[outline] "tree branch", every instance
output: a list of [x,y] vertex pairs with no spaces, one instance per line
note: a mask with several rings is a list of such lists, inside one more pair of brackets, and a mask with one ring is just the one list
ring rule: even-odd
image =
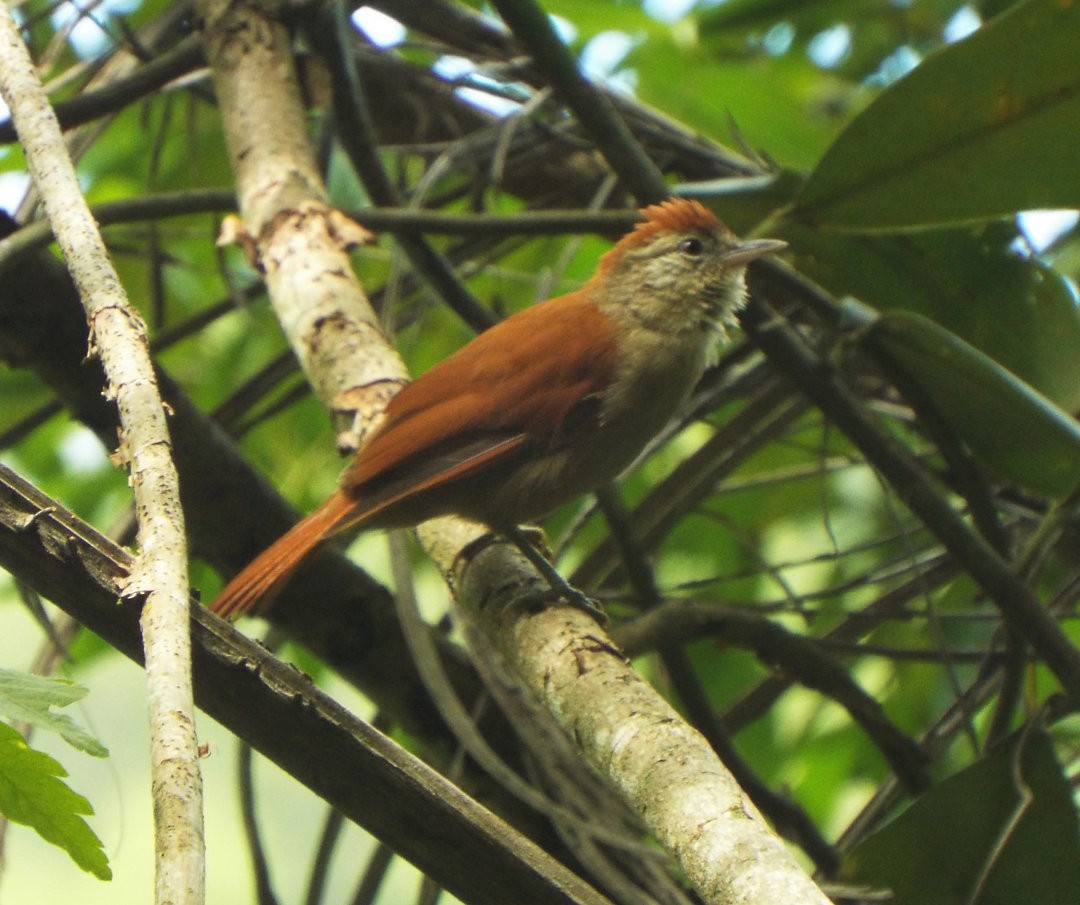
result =
[[191,673],[187,557],[183,512],[165,413],[151,361],[145,327],[137,311],[130,306],[82,193],[57,121],[11,13],[6,6],[0,11],[0,91],[10,108],[30,172],[87,313],[91,337],[91,353],[100,358],[107,377],[107,392],[116,402],[122,431],[118,452],[129,471],[138,520],[139,555],[124,587],[124,595],[145,600],[141,617],[148,686],[156,862],[156,902],[201,904],[205,897],[205,844],[203,834],[202,780],[198,760]]
[[[147,62],[132,73],[100,88],[87,91],[57,104],[55,109],[60,126],[65,130],[85,124],[105,115],[117,112],[124,107],[153,93],[175,79],[197,68],[203,61],[202,45],[197,36],[192,35],[161,55]],[[16,142],[16,133],[12,121],[0,121],[0,143]]]
[[909,793],[915,795],[929,787],[926,756],[913,741],[888,719],[878,701],[868,694],[813,640],[801,637],[758,615],[712,604],[702,605],[687,601],[675,601],[658,607],[620,627],[616,635],[632,657],[649,650],[679,647],[707,635],[715,635],[726,643],[752,650],[761,661],[809,688],[815,689],[840,704],[880,750]]
[[[337,136],[373,203],[378,207],[401,206],[400,194],[383,167],[376,143],[374,127],[350,39],[354,33],[343,3],[333,0],[312,18],[307,35],[330,68]],[[397,242],[415,268],[452,309],[473,329],[479,332],[492,325],[494,317],[470,292],[444,257],[435,251],[423,236],[410,233],[398,233]]]
[[[307,677],[196,605],[191,606],[195,698],[200,707],[351,819],[386,842],[465,901],[504,905],[506,888],[515,888],[528,903],[610,905],[609,901],[519,833],[411,755],[317,690]],[[0,465],[0,565],[33,587],[134,661],[142,662],[136,603],[116,600],[133,562],[130,555],[5,467]]]
[[678,864],[705,903],[824,905],[827,900],[767,826],[703,737],[691,727],[636,672],[586,613],[567,607],[544,607],[546,583],[506,544],[489,544],[469,558],[457,555],[475,536],[464,531],[451,538],[452,525],[443,525],[424,540],[429,553],[451,577],[465,618],[478,625],[492,638],[526,686],[557,719],[591,765],[611,782]]

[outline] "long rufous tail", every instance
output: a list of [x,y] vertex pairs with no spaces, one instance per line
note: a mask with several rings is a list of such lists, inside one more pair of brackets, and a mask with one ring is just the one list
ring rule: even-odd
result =
[[233,618],[258,611],[269,605],[301,566],[307,561],[332,537],[348,523],[355,520],[357,506],[356,500],[339,489],[311,514],[299,522],[252,561],[230,581],[209,608],[223,618]]

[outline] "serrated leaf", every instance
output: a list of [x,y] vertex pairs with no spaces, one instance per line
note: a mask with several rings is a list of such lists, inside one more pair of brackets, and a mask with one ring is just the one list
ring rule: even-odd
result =
[[1074,139],[1080,116],[1080,5],[1052,0],[1030,0],[1010,10],[964,40],[933,53],[904,78],[892,85],[846,127],[812,172],[794,212],[804,222],[856,229],[888,229],[921,227],[1000,217],[1022,209],[1080,207],[1080,143]]
[[63,707],[82,699],[87,693],[85,688],[67,680],[51,677],[43,677],[12,670],[0,669],[0,713],[13,722],[27,722],[39,728],[55,732],[75,748],[97,757],[108,756],[108,750],[96,739],[66,715],[53,712],[51,707]]
[[1080,833],[1069,785],[1055,757],[1049,738],[1041,730],[1015,735],[1007,746],[938,785],[891,823],[859,845],[845,862],[844,880],[892,890],[891,905],[954,905],[976,902],[980,905],[1014,905],[1019,902],[1058,903],[1074,902],[1080,883]]
[[0,723],[0,810],[9,820],[32,827],[45,840],[65,850],[80,867],[103,880],[111,879],[112,874],[100,841],[80,815],[93,815],[93,808],[86,799],[68,787],[60,778],[68,775],[63,767],[51,757],[28,746],[20,734],[6,724]]
[[875,321],[870,332],[922,387],[974,453],[998,473],[1035,492],[1050,497],[1064,497],[1080,486],[1080,425],[1054,403],[992,359],[929,319],[909,311],[888,312]]

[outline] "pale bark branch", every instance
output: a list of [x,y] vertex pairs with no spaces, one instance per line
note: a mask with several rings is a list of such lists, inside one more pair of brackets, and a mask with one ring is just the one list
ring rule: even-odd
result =
[[491,545],[471,559],[458,558],[455,552],[470,540],[468,533],[447,541],[445,528],[438,544],[428,543],[429,552],[454,580],[465,617],[481,624],[527,686],[545,705],[579,747],[591,766],[611,782],[678,864],[703,900],[711,905],[823,905],[828,901],[766,824],[704,738],[631,668],[612,641],[583,612],[565,607],[536,609],[545,589],[531,569],[522,564],[515,550],[504,544]]
[[271,304],[318,398],[335,415],[338,431],[354,429],[354,418],[366,422],[382,411],[392,389],[407,377],[403,363],[387,343],[347,254],[349,220],[329,210],[326,189],[309,142],[288,32],[261,3],[235,4],[220,0],[202,0],[196,5],[204,20],[204,37],[237,189],[238,206],[251,253],[264,274]]
[[198,760],[191,673],[187,562],[184,523],[165,412],[157,387],[143,321],[128,302],[82,194],[58,124],[11,13],[6,6],[0,12],[0,91],[11,110],[30,171],[87,313],[91,337],[91,351],[100,358],[108,379],[108,392],[116,400],[121,426],[118,455],[128,468],[136,506],[140,552],[124,591],[125,596],[146,596],[141,618],[147,672],[156,850],[156,898],[157,902],[201,904],[205,896],[205,848],[203,836],[202,783]]

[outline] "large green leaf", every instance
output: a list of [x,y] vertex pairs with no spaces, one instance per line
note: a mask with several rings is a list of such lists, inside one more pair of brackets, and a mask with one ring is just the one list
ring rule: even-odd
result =
[[871,327],[871,332],[920,385],[974,452],[1000,474],[1036,492],[1051,497],[1064,497],[1080,486],[1080,426],[1075,419],[1001,365],[929,319],[911,312],[893,311],[879,317]]
[[0,723],[0,811],[10,820],[32,827],[44,839],[64,849],[81,868],[104,880],[111,879],[112,874],[100,841],[80,815],[93,815],[93,809],[86,799],[69,788],[60,778],[67,775],[62,766],[50,756],[29,747],[21,735],[6,724]]
[[844,130],[813,171],[794,212],[804,222],[856,229],[908,228],[1004,216],[1019,209],[1080,207],[1080,143],[1075,139],[1080,110],[1080,5],[1052,0],[1028,0],[965,39],[928,56],[918,67],[883,93]]
[[777,232],[797,250],[797,266],[837,297],[853,296],[881,311],[908,310],[923,314],[990,356],[1069,412],[1080,409],[1080,317],[1074,292],[1060,273],[1035,259],[1021,257],[1010,249],[1016,231],[1008,224],[994,222],[976,230],[968,227],[898,235],[853,235],[813,229],[788,221]]
[[1075,902],[1080,888],[1080,834],[1070,788],[1055,758],[1049,738],[1041,731],[1014,736],[1009,745],[947,780],[918,800],[902,815],[858,846],[847,859],[843,879],[892,891],[891,905],[1015,905],[1027,902],[1042,905]]

